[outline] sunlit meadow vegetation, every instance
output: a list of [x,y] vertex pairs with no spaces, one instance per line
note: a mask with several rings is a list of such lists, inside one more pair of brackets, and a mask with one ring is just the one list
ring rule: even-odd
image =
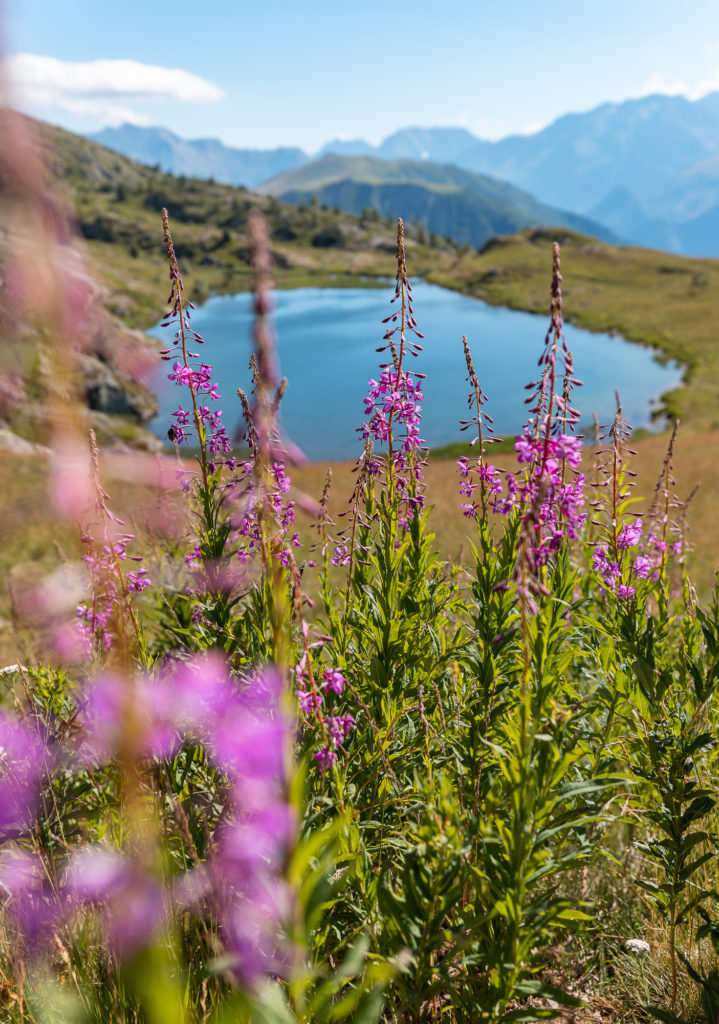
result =
[[[86,326],[80,281],[70,273],[26,291],[48,319],[49,421],[53,434],[47,513],[57,525],[62,570],[14,580],[14,615],[26,648],[21,661],[4,668],[0,725],[0,1002],[7,1021],[286,1022],[506,1022],[551,1019],[716,1022],[719,1009],[716,783],[719,604],[699,602],[687,572],[686,494],[674,481],[675,435],[643,489],[643,515],[634,500],[631,440],[620,408],[588,444],[577,437],[582,377],[564,343],[560,246],[544,247],[547,337],[538,339],[539,366],[527,368],[527,421],[509,456],[493,457],[492,404],[465,338],[468,406],[455,414],[470,444],[451,471],[472,555],[459,566],[444,558],[429,526],[432,470],[422,438],[421,310],[414,310],[401,221],[386,319],[378,329],[378,368],[358,417],[358,460],[338,516],[330,477],[314,498],[291,485],[301,455],[276,427],[285,384],[277,374],[271,323],[271,253],[266,224],[255,211],[246,221],[256,318],[251,394],[220,395],[212,373],[212,339],[197,336],[166,212],[163,227],[170,282],[165,363],[179,400],[168,431],[175,455],[105,455],[92,435],[79,450],[68,361]],[[243,416],[242,438],[228,434],[235,403]],[[124,479],[119,510],[106,479]]]

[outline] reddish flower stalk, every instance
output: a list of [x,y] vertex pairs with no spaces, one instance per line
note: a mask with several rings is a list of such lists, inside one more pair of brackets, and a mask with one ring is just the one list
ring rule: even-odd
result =
[[[501,495],[501,484],[499,478],[499,471],[495,466],[485,464],[484,453],[484,446],[498,440],[493,437],[484,437],[483,426],[489,434],[493,434],[493,418],[482,409],[488,399],[480,385],[473,362],[467,337],[463,336],[463,347],[468,372],[466,380],[470,385],[470,393],[468,397],[468,405],[471,412],[474,406],[474,413],[469,420],[460,421],[461,432],[473,425],[477,428],[477,436],[471,440],[469,444],[478,446],[478,455],[474,465],[466,456],[456,460],[460,475],[460,494],[464,497],[472,499],[478,485],[480,488],[481,502],[479,506],[473,502],[462,503],[463,514],[468,517],[475,518],[480,510],[483,518],[487,515],[489,499]],[[476,469],[478,483],[473,479],[472,474]]]
[[[144,568],[124,573],[119,563],[129,557],[135,561],[141,560],[136,556],[127,556],[127,544],[134,539],[133,535],[118,533],[113,527],[126,525],[108,507],[109,496],[101,486],[99,471],[99,454],[94,430],[89,431],[90,473],[95,499],[95,519],[83,536],[84,559],[90,571],[92,586],[91,602],[79,605],[77,611],[77,625],[87,656],[91,659],[94,652],[104,656],[114,647],[114,660],[123,667],[127,667],[128,657],[127,622],[131,624],[136,637],[139,636],[139,627],[130,599],[130,592],[139,592],[152,584]],[[92,537],[92,525],[100,529],[100,539]]]
[[[184,286],[180,272],[170,231],[168,211],[163,207],[162,215],[164,238],[168,259],[171,284],[171,292],[167,302],[171,307],[169,316],[162,326],[167,326],[174,320],[177,327],[176,339],[179,343],[184,370],[183,381],[188,387],[191,398],[194,422],[201,453],[201,466],[204,484],[207,485],[207,458],[204,427],[198,408],[196,385],[190,363],[188,344],[188,336],[198,343],[203,343],[203,339],[190,327],[188,307],[194,309],[194,305],[184,298]],[[170,350],[166,350],[163,354],[163,358],[168,359]]]
[[[365,442],[371,440],[374,445],[387,445],[386,478],[390,488],[397,487],[399,496],[399,523],[404,529],[416,511],[424,507],[424,495],[417,492],[422,476],[422,440],[419,435],[422,400],[424,396],[421,389],[422,374],[404,370],[405,354],[416,356],[422,351],[422,346],[406,338],[409,330],[419,339],[424,338],[417,326],[412,303],[411,288],[407,274],[403,224],[400,218],[398,222],[396,259],[397,263],[395,291],[391,303],[400,302],[399,308],[381,321],[387,326],[379,352],[390,350],[393,362],[381,364],[379,380],[369,380],[370,391],[364,401],[367,422],[359,429]],[[395,430],[398,425],[404,426],[404,435],[401,439],[401,447],[396,448]],[[394,339],[398,331],[399,347]]]
[[[636,513],[630,513],[630,519],[622,522],[622,506],[629,498],[633,481],[625,479],[636,475],[625,466],[629,456],[637,453],[625,444],[632,431],[624,420],[622,407],[617,393],[617,410],[612,426],[602,435],[602,439],[610,438],[613,446],[597,453],[599,458],[604,455],[609,457],[597,465],[599,480],[593,485],[610,494],[606,525],[599,520],[593,520],[593,525],[606,528],[607,543],[595,545],[591,566],[601,577],[604,590],[613,593],[622,600],[634,599],[636,591],[634,584],[637,580],[656,579],[658,575],[657,560],[657,547],[651,535],[644,539],[641,517]],[[596,512],[600,511],[605,503],[600,499],[592,503]]]

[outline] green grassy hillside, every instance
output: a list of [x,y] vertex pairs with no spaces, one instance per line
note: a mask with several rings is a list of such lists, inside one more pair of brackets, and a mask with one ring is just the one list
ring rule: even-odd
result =
[[480,253],[462,256],[447,267],[430,274],[427,279],[444,286],[458,289],[492,304],[539,313],[547,310],[547,264],[551,241],[558,238],[562,246],[563,291],[565,320],[592,331],[618,333],[629,340],[653,347],[663,357],[678,360],[685,368],[683,385],[663,398],[666,411],[680,418],[686,431],[719,428],[719,350],[715,342],[719,315],[719,261],[688,258],[636,247],[615,247],[567,232],[526,231],[513,236],[496,239]]

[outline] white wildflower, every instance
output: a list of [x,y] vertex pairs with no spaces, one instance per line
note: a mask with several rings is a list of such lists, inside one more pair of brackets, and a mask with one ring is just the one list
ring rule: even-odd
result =
[[631,938],[625,942],[624,949],[629,953],[636,955],[648,954],[650,950],[650,944],[644,940]]

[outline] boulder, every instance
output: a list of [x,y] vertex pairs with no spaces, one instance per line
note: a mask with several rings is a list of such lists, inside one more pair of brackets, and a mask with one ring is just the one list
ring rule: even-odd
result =
[[111,415],[130,416],[141,422],[146,422],[155,415],[157,407],[156,400],[148,391],[122,376],[101,359],[91,355],[82,355],[79,360],[86,400],[89,408],[93,411]]

